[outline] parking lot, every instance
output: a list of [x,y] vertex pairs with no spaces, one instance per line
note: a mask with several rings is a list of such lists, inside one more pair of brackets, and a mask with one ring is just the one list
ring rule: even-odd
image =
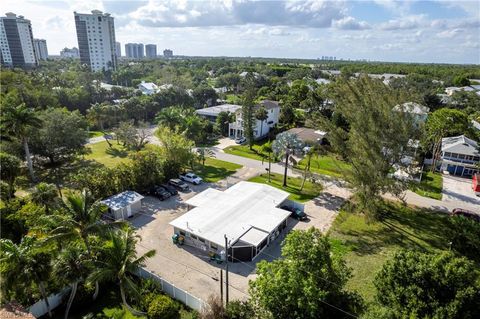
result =
[[[207,188],[212,187],[224,190],[226,186],[225,181],[215,184],[190,185],[192,191],[185,193],[181,193],[177,196],[164,201],[151,197],[144,198],[143,211],[130,220],[142,239],[137,245],[139,254],[151,249],[156,249],[156,255],[147,261],[147,268],[182,289],[206,301],[210,295],[220,293],[220,271],[225,265],[210,261],[206,253],[197,248],[186,246],[178,246],[172,243],[173,228],[168,223],[185,213],[190,209],[184,201]],[[329,186],[324,193],[313,201],[306,203],[305,210],[309,220],[300,222],[291,218],[288,219],[288,226],[285,232],[259,255],[254,261],[250,262],[229,263],[230,299],[243,299],[247,297],[248,291],[248,281],[255,278],[256,263],[262,259],[271,260],[280,257],[280,244],[291,229],[304,229],[313,226],[325,231],[329,228],[335,217],[336,211],[343,201],[343,195],[330,190]],[[237,181],[231,179],[228,186]]]

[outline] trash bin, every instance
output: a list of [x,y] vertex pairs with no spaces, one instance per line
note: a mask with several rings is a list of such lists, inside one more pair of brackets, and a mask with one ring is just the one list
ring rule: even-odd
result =
[[174,244],[178,244],[179,240],[179,236],[176,232],[172,237],[172,241]]

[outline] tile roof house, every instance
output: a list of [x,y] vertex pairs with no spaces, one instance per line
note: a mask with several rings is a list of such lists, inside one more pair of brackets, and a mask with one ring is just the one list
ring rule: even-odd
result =
[[449,174],[463,176],[470,176],[480,171],[478,164],[480,161],[480,153],[479,146],[477,142],[461,134],[460,136],[448,137],[442,139],[441,158],[441,162],[440,171],[449,171]]

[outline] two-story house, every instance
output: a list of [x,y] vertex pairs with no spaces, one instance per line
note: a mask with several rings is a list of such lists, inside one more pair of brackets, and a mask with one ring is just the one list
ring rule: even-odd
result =
[[475,173],[480,171],[478,165],[480,161],[480,153],[478,143],[462,135],[460,136],[442,138],[441,161],[440,171],[448,171],[451,175],[467,176],[471,176]]
[[[259,108],[263,106],[267,111],[268,117],[265,121],[261,121],[256,119],[254,121],[253,131],[254,139],[259,139],[266,136],[269,132],[279,121],[280,111],[280,107],[279,102],[268,100],[262,100],[259,104],[255,106],[254,112]],[[229,136],[232,138],[239,138],[244,137],[244,132],[242,114],[242,110],[241,108],[235,111],[236,121],[229,125]]]

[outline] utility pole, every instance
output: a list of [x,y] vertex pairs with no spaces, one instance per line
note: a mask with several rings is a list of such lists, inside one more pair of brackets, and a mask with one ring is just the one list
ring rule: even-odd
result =
[[220,292],[221,302],[223,306],[223,269],[220,269]]
[[226,305],[228,304],[229,300],[229,282],[228,263],[228,245],[227,238],[226,234],[224,235],[225,241],[225,255],[226,259],[225,262],[225,267],[226,277],[225,275],[226,281],[226,287],[225,285],[226,290],[225,299]]

